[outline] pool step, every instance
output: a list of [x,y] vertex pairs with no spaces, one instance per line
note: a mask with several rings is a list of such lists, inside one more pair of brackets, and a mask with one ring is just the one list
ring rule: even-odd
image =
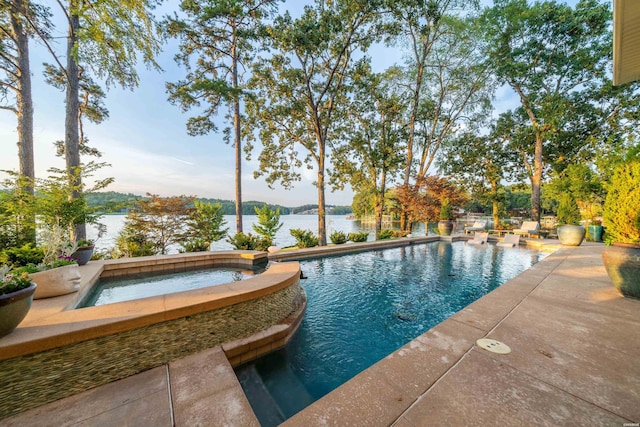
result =
[[263,427],[277,426],[309,405],[315,400],[309,393],[304,385],[295,374],[289,365],[283,352],[287,350],[280,350],[249,363],[236,368],[236,374],[245,392],[258,419]]
[[274,400],[278,403],[279,409],[286,419],[294,415],[315,401],[304,385],[292,370],[285,353],[286,349],[275,352],[260,359],[255,362],[257,372],[260,376],[266,388]]
[[263,427],[276,426],[280,424],[286,419],[282,413],[278,405],[267,389],[256,369],[254,364],[250,363],[239,367],[235,369],[236,375],[246,395],[251,397],[249,401],[254,412]]

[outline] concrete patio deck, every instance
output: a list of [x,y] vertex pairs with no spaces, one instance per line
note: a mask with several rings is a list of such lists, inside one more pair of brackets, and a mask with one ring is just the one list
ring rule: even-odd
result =
[[[640,301],[621,297],[612,286],[601,262],[602,244],[584,243],[581,247],[559,249],[532,268],[435,327],[285,422],[289,426],[329,425],[396,426],[474,425],[485,426],[542,425],[599,425],[610,426],[639,425],[640,414]],[[222,350],[217,347],[125,379],[0,420],[2,426],[60,426],[67,425],[118,426],[259,425]],[[507,355],[492,354],[476,346],[475,340],[486,337],[504,342],[513,350]]]

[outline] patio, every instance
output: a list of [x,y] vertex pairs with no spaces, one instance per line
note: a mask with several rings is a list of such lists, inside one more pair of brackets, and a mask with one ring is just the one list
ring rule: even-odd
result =
[[[560,249],[529,270],[425,333],[287,421],[287,426],[328,425],[385,425],[408,426],[433,425],[619,425],[640,422],[640,358],[640,301],[622,298],[612,286],[601,262],[602,244],[586,243],[579,247]],[[51,403],[2,420],[3,425],[195,425],[258,425],[221,347],[216,347],[127,378]],[[486,337],[505,342],[513,351],[505,355],[489,353],[475,345],[476,340]],[[557,243],[534,238],[536,244]]]

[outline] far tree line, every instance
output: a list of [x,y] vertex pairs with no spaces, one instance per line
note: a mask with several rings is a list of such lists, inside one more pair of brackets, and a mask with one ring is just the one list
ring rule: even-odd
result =
[[[48,4],[33,0],[14,0],[0,3],[0,89],[5,108],[17,116],[20,171],[26,191],[33,192],[33,122],[28,44],[35,38],[49,49],[53,63],[45,69],[47,81],[65,91],[66,123],[60,154],[66,157],[68,182],[74,198],[82,192],[82,171],[89,163],[80,161],[80,155],[94,155],[82,130],[83,120],[102,121],[109,115],[100,102],[105,95],[98,82],[132,88],[139,82],[135,67],[139,59],[152,68],[165,38],[177,38],[180,47],[175,59],[185,70],[184,79],[166,84],[169,101],[191,114],[186,126],[190,136],[217,132],[220,115],[226,119],[223,135],[236,151],[236,232],[242,232],[241,155],[258,151],[259,168],[253,175],[288,189],[302,179],[302,168],[312,169],[316,175],[319,245],[327,244],[325,190],[351,186],[357,194],[369,194],[379,232],[388,189],[393,188],[403,232],[413,223],[432,217],[445,199],[459,209],[469,198],[457,197],[456,187],[491,203],[494,217],[504,208],[505,182],[529,185],[531,219],[540,221],[544,185],[567,174],[573,165],[584,165],[606,178],[618,161],[638,151],[639,85],[630,84],[614,87],[611,80],[612,46],[610,1],[579,0],[574,7],[556,0],[495,0],[492,6],[481,7],[477,0],[360,0],[314,1],[297,17],[279,9],[277,0],[183,1],[175,13],[158,19],[151,12],[160,0],[104,1],[69,0],[56,2],[67,22],[54,24]],[[371,63],[372,45],[402,50],[404,61],[379,72]],[[53,29],[66,28],[67,50],[59,53],[51,42]],[[498,109],[494,102],[498,91],[514,96],[516,106]],[[84,231],[80,224],[75,235],[82,238]]]
[[[133,208],[137,200],[148,200],[151,196],[142,196],[129,193],[122,193],[110,191],[100,192],[87,193],[85,196],[88,207],[104,213],[123,213]],[[255,215],[255,208],[262,208],[266,205],[270,210],[277,211],[282,215],[296,214],[312,210],[317,209],[317,205],[309,204],[293,207],[287,207],[280,205],[269,204],[261,201],[243,201],[242,210],[243,215]],[[193,198],[200,203],[216,204],[220,204],[220,210],[223,215],[235,215],[236,211],[235,201],[211,198]],[[353,209],[349,206],[331,206],[328,211],[328,215],[343,215],[350,214]]]

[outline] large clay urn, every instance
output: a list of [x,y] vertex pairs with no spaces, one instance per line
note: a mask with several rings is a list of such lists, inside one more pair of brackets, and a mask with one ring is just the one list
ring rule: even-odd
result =
[[614,286],[625,296],[629,297],[640,298],[640,246],[636,245],[619,243],[614,243],[612,246],[606,247],[602,253],[602,257],[605,268]]
[[585,238],[586,231],[584,227],[580,225],[563,225],[558,227],[557,232],[559,241],[566,246],[579,246]]

